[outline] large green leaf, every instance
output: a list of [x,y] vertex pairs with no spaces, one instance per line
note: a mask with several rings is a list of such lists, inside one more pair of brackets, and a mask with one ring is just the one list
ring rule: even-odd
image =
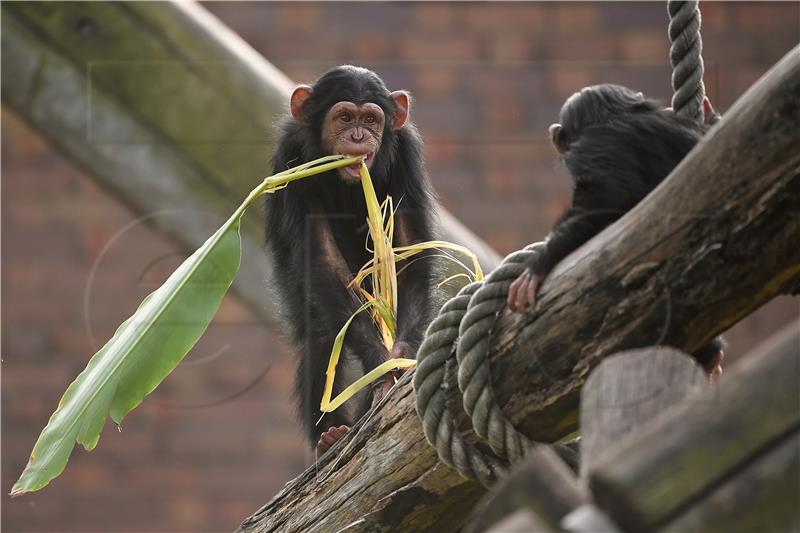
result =
[[41,489],[63,471],[76,442],[91,451],[96,445],[108,414],[118,425],[126,415],[143,401],[179,363],[204,332],[213,318],[239,267],[241,248],[239,230],[241,215],[260,195],[277,191],[292,181],[363,161],[363,157],[327,156],[268,177],[254,189],[228,221],[193,254],[183,262],[161,287],[146,297],[135,313],[118,328],[114,335],[91,359],[86,368],[67,389],[35,445],[27,465],[10,492],[12,496]]
[[216,312],[239,267],[240,251],[239,225],[242,212],[237,212],[169,277],[163,285],[146,297],[136,312],[119,327],[114,335],[91,359],[86,368],[68,388],[36,443],[27,466],[11,492],[13,496],[42,488],[63,471],[76,441],[89,451],[96,446],[108,413],[118,425],[127,413],[134,409],[170,373],[202,335]]

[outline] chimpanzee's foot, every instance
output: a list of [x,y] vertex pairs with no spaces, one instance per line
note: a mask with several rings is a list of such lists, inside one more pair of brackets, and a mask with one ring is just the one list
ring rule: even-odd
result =
[[318,458],[322,455],[336,442],[349,432],[350,428],[344,424],[337,427],[331,427],[321,435],[316,447],[316,452]]

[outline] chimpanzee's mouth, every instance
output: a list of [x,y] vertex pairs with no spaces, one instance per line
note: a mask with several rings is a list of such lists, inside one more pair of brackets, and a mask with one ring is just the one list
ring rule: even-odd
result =
[[[342,170],[347,176],[360,179],[360,163],[356,163],[342,168]],[[368,153],[364,159],[364,163],[369,167],[374,159],[374,153]]]

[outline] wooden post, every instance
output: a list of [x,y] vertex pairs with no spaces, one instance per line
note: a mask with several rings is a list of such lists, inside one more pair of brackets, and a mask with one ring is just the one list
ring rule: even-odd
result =
[[582,481],[586,482],[587,473],[596,462],[601,461],[602,456],[620,449],[629,437],[635,438],[637,431],[657,417],[680,405],[691,392],[709,383],[699,367],[690,357],[675,349],[667,347],[653,347],[619,353],[603,361],[591,374],[582,390],[580,419],[581,433],[581,454],[580,469]]
[[[800,331],[795,325],[771,345],[747,357],[713,386],[692,395],[679,407],[647,427],[631,442],[608,454],[591,469],[589,484],[595,501],[628,531],[648,531],[662,525],[687,506],[700,503],[697,499],[742,469],[746,471],[754,459],[787,440],[787,435],[793,435],[786,444],[788,451],[763,460],[766,464],[791,465],[790,451],[795,449],[800,419]],[[762,517],[761,526],[768,526],[771,506],[761,510],[738,494],[741,505],[752,505],[748,514]],[[760,474],[758,469],[743,474],[744,478],[757,478]],[[779,508],[787,501],[780,497],[776,503]]]
[[786,438],[780,439],[763,454],[759,455],[740,469],[732,473],[732,478],[715,488],[711,494],[698,499],[683,513],[664,527],[662,531],[673,533],[704,533],[710,531],[723,531],[731,533],[800,531],[800,443],[800,431],[796,429]]
[[[506,413],[521,430],[540,441],[553,442],[577,429],[579,392],[590,371],[604,358],[618,351],[662,342],[690,352],[779,294],[796,293],[800,287],[800,146],[800,82],[800,47],[793,50],[747,92],[659,188],[627,215],[561,263],[545,284],[535,312],[525,317],[501,315],[492,339],[490,357],[495,390]],[[461,527],[482,490],[477,483],[466,481],[437,460],[436,453],[424,439],[409,381],[404,378],[380,410],[368,413],[342,441],[241,525],[240,531],[453,531]]]

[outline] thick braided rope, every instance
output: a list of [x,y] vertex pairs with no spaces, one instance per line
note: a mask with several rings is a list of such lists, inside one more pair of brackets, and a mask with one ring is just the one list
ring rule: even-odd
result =
[[447,396],[444,384],[447,363],[452,357],[454,346],[458,337],[459,324],[467,308],[468,302],[477,289],[482,285],[479,281],[466,286],[453,298],[446,303],[427,329],[425,338],[418,352],[413,384],[416,395],[416,405],[418,414],[422,422],[425,435],[430,444],[436,448],[441,460],[454,468],[463,476],[469,479],[476,479],[486,486],[490,486],[496,478],[500,468],[494,458],[487,457],[479,450],[464,441],[447,409]]
[[506,257],[498,268],[489,275],[471,298],[459,329],[460,338],[457,349],[457,357],[459,365],[458,380],[463,396],[464,409],[470,415],[475,433],[488,442],[492,450],[501,458],[506,458],[512,463],[519,462],[531,445],[531,441],[517,430],[505,416],[496,400],[491,382],[488,354],[492,330],[498,313],[505,307],[509,286],[525,270],[524,261],[535,253],[543,243],[534,243]]
[[681,116],[685,116],[698,122],[703,122],[703,100],[705,96],[705,89],[703,81],[704,67],[702,56],[702,39],[700,34],[701,16],[697,0],[682,1],[668,0],[668,11],[670,19],[668,30],[670,44],[670,62],[673,70],[672,77],[672,86],[674,93],[672,99],[672,107],[674,112]]

